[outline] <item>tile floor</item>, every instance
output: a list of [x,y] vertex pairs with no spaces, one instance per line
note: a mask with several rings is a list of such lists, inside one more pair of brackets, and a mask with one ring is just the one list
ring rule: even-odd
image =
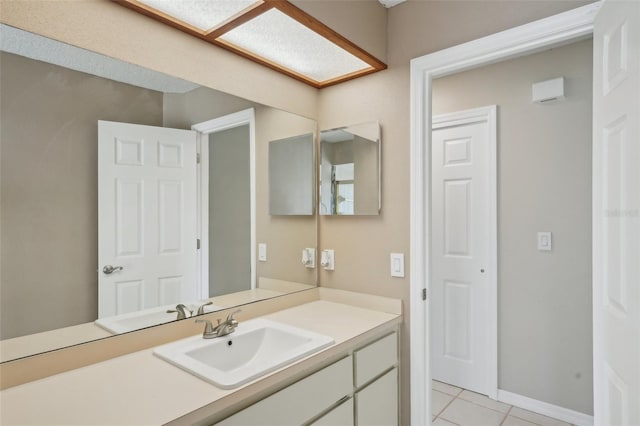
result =
[[433,425],[442,426],[458,425],[463,426],[571,426],[565,422],[544,416],[503,403],[491,399],[485,396],[467,390],[434,380],[432,384],[432,403]]

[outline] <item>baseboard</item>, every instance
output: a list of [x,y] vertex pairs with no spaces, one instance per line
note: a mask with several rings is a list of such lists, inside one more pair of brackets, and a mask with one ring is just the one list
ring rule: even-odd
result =
[[524,409],[543,415],[567,422],[579,426],[594,426],[594,417],[589,415],[541,401],[503,390],[498,390],[498,401],[502,402]]

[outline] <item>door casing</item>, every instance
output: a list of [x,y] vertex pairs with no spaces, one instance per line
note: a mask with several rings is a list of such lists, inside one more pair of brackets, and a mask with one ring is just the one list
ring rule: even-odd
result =
[[431,223],[430,213],[431,161],[431,125],[432,107],[431,103],[432,79],[524,55],[587,38],[593,34],[594,20],[602,2],[596,2],[575,9],[417,58],[411,60],[410,79],[411,140],[410,153],[410,257],[412,261],[410,267],[410,358],[412,373],[410,394],[411,408],[410,425],[426,425],[431,423],[429,352],[428,348],[429,334],[427,321],[429,317],[429,305],[423,298],[423,290],[428,294],[430,271],[430,230],[427,224]]

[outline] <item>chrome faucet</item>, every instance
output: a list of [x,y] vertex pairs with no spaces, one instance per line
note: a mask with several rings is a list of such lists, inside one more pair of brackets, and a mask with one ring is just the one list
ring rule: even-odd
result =
[[[177,320],[184,319],[191,316],[193,312],[187,308],[184,304],[178,304],[175,310],[168,310],[165,312],[170,313],[177,313]],[[187,315],[187,312],[189,312],[189,315]]]
[[234,314],[241,312],[241,310],[239,309],[228,315],[225,321],[223,322],[219,319],[217,319],[217,324],[215,328],[210,320],[202,319],[196,319],[195,322],[198,323],[205,323],[205,328],[203,332],[203,338],[208,339],[225,336],[234,332],[236,327],[238,326],[238,321],[233,318]]

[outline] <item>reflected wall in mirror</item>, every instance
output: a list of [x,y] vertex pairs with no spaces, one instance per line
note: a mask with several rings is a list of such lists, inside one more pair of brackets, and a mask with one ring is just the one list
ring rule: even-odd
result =
[[269,210],[271,215],[314,215],[314,172],[315,168],[314,161],[314,139],[313,134],[306,134],[269,142]]
[[[0,355],[2,362],[218,309],[231,307],[316,286],[316,271],[301,266],[298,255],[303,248],[316,246],[316,217],[273,220],[268,213],[268,141],[317,131],[313,120],[213,90],[2,25],[2,51],[0,55],[0,245]],[[189,178],[195,183],[195,203],[180,207],[172,200],[180,200],[187,185],[167,177],[141,184],[139,180],[123,180],[107,206],[122,219],[119,230],[111,234],[112,258],[98,261],[98,248],[102,242],[98,232],[99,164],[98,124],[100,120],[155,129],[171,128],[191,132],[192,125],[218,119],[223,121],[235,112],[253,110],[253,126],[229,125],[198,134],[193,151],[172,140],[162,146],[137,144],[140,139],[121,137],[119,148],[107,149],[109,155],[137,169],[135,158],[150,164],[143,154],[156,154],[170,169],[193,159]],[[159,251],[158,244],[147,244],[142,234],[163,242],[166,251],[190,251],[198,260],[183,273],[167,272],[154,277],[156,286],[141,285],[139,277],[125,278],[139,252]],[[156,224],[143,230],[142,186],[160,188],[165,210],[157,200],[143,208],[153,210],[169,225],[163,232]],[[98,277],[113,276],[119,284],[113,293],[115,309],[97,322],[99,309]],[[269,244],[269,260],[251,268],[255,246],[251,239]],[[195,235],[181,240],[185,224],[194,224]],[[180,288],[183,284],[196,289],[187,297]],[[196,166],[196,152],[208,158]],[[186,271],[193,277],[180,281]],[[209,225],[204,236],[203,222]],[[125,233],[121,225],[131,226]],[[208,173],[201,167],[206,161]]]
[[321,131],[320,148],[321,154],[320,175],[320,215],[379,215],[381,204],[380,176],[381,172],[381,143],[379,122],[371,122],[362,124]]

